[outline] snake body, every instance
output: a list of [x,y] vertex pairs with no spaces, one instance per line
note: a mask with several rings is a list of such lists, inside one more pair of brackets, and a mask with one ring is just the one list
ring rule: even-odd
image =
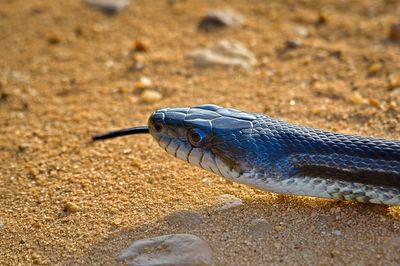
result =
[[172,155],[189,163],[220,175],[235,182],[243,183],[262,190],[279,193],[392,205],[400,205],[400,141],[341,134],[296,125],[255,113],[250,113],[208,104],[189,108],[167,108],[156,111],[149,117],[149,131],[162,148]]

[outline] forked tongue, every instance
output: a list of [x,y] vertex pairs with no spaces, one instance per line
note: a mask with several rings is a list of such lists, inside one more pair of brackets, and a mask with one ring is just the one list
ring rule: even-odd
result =
[[112,131],[102,134],[96,134],[92,136],[92,139],[93,141],[102,140],[119,137],[122,136],[138,134],[147,134],[149,133],[149,129],[148,126],[140,126],[136,127],[129,128],[113,131]]

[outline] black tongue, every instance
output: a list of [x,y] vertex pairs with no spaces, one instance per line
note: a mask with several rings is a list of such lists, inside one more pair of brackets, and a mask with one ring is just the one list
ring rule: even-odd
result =
[[138,126],[140,127],[135,127],[118,130],[109,132],[102,134],[96,134],[92,136],[92,141],[103,140],[118,137],[127,135],[140,134],[148,134],[149,132],[149,130],[147,126]]

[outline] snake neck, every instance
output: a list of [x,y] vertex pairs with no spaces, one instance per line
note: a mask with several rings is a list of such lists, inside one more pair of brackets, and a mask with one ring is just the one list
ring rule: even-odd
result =
[[261,189],[279,193],[301,195],[347,200],[394,205],[400,204],[400,142],[340,134],[309,128],[291,125],[281,121],[265,117],[259,117],[254,123],[254,128],[249,133],[249,137],[257,148],[247,150],[245,162],[252,165],[252,169],[234,180]]

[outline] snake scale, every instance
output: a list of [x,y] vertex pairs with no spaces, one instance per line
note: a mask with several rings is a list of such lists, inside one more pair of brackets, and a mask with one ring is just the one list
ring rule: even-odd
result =
[[148,121],[148,126],[130,128],[93,136],[94,140],[106,139],[129,134],[150,133],[162,148],[170,154],[191,164],[215,173],[235,182],[243,183],[262,190],[279,193],[371,203],[391,205],[400,205],[400,141],[342,134],[292,124],[257,113],[250,113],[209,104],[188,108],[167,108],[154,111]]

